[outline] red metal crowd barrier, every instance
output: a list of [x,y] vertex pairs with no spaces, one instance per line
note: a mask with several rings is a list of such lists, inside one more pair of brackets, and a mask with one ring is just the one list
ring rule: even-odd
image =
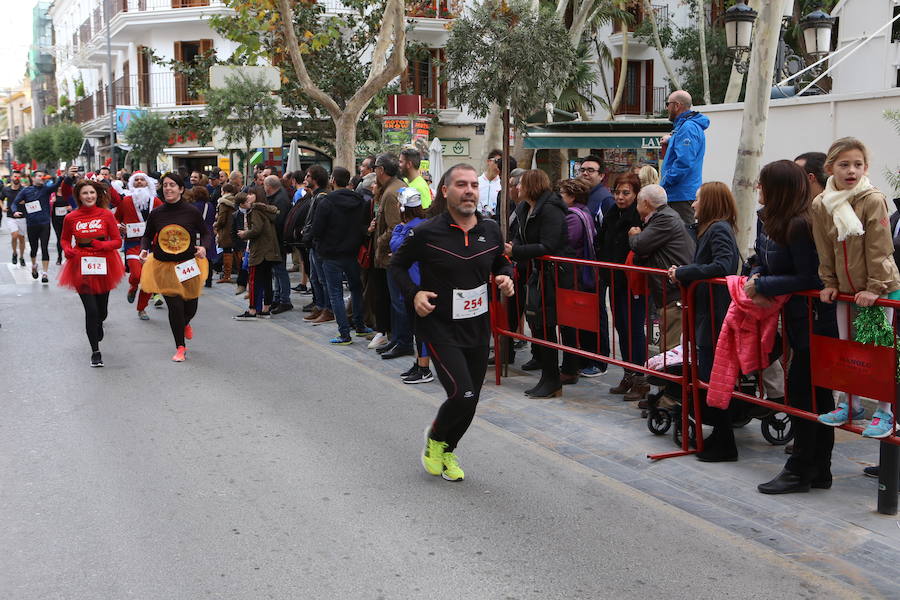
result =
[[[552,290],[544,280],[545,266],[536,288],[527,290],[520,277],[516,282],[516,295],[507,301],[494,289],[491,302],[491,321],[495,347],[495,373],[497,386],[501,384],[501,373],[506,356],[502,349],[502,338],[522,340],[591,360],[617,366],[681,386],[681,450],[648,456],[653,460],[691,454],[703,450],[702,419],[703,390],[709,390],[709,384],[700,380],[698,373],[696,296],[699,285],[707,284],[711,308],[714,303],[713,286],[727,284],[725,279],[704,280],[685,287],[679,285],[682,328],[680,341],[685,359],[680,369],[672,374],[664,358],[662,369],[651,369],[643,362],[633,362],[617,353],[617,329],[611,322],[607,332],[602,331],[600,311],[606,310],[605,293],[609,290],[609,311],[613,321],[618,310],[627,312],[630,355],[634,356],[632,333],[632,309],[643,313],[643,328],[649,333],[652,329],[649,295],[642,295],[639,304],[631,304],[640,285],[633,276],[656,277],[667,281],[667,272],[660,269],[559,257],[543,257],[534,262],[549,266],[554,278]],[[815,398],[815,386],[892,404],[895,416],[897,412],[897,347],[882,347],[821,335],[813,331],[813,309],[819,292],[811,291],[793,294],[806,299],[809,326],[812,406],[807,410],[791,405],[786,368],[784,368],[784,401],[774,402],[763,391],[762,372],[757,373],[756,394],[735,388],[731,399],[747,402],[795,418],[817,421],[819,415]],[[895,423],[893,434],[881,441],[882,478],[878,510],[882,512],[883,496],[887,515],[897,513],[898,449],[900,442]],[[525,294],[540,292],[543,330],[526,335],[520,332]],[[782,364],[786,366],[791,359],[782,310],[780,322]],[[613,273],[625,273],[632,277],[625,280],[627,307],[616,306],[624,295],[615,291],[624,282]],[[546,296],[555,293],[556,318],[547,313]],[[900,301],[878,300],[876,305],[900,311]],[[600,337],[609,334],[609,355],[600,353]],[[566,343],[561,327],[575,330],[574,343]],[[596,338],[598,344],[589,348],[582,342],[587,333]],[[850,422],[840,428],[859,434],[864,429]],[[645,335],[643,358],[649,358],[651,335]],[[661,305],[668,306],[668,288],[663,282]],[[710,319],[713,341],[718,337],[716,319]],[[853,296],[840,295],[837,302],[853,303]],[[568,267],[568,274],[561,279],[560,266]],[[584,281],[600,281],[592,289]],[[661,340],[658,348],[663,352],[668,345]],[[513,320],[509,311],[515,311]]]
[[[539,265],[549,264],[554,275],[554,285],[550,288],[541,276],[538,283],[543,330],[527,336],[519,332],[525,307],[526,283],[516,276],[516,294],[508,300],[502,298],[495,288],[491,298],[491,322],[495,348],[495,376],[497,385],[501,384],[502,362],[505,358],[501,337],[522,340],[571,354],[582,358],[613,365],[678,385],[681,389],[681,432],[688,432],[692,418],[699,414],[699,403],[691,404],[690,370],[687,363],[682,363],[681,369],[674,373],[668,371],[669,364],[664,356],[661,370],[646,367],[654,325],[651,315],[649,295],[636,287],[635,276],[661,279],[661,305],[670,306],[666,270],[553,256],[546,256],[535,260]],[[630,355],[641,354],[645,359],[634,363],[617,351],[618,334],[612,321],[606,331],[602,331],[600,310],[606,310],[607,302],[602,298],[609,290],[609,315],[614,322],[618,311],[623,311],[627,322],[627,347]],[[676,340],[668,340],[661,313],[659,342],[661,346],[679,345],[687,349],[689,337],[683,327]],[[681,451],[650,455],[654,460],[695,453],[688,435],[681,435]],[[636,348],[632,324],[633,312],[643,312],[644,342]],[[574,329],[574,346],[558,341],[566,337],[560,328]],[[609,335],[610,355],[600,354],[600,338]],[[554,293],[555,317],[547,314],[547,293]],[[569,268],[569,276],[560,281],[560,265]],[[680,322],[687,323],[685,307],[679,304]],[[585,337],[592,337],[597,342],[592,349],[586,347]],[[515,328],[510,326],[510,309],[516,312]],[[626,306],[621,306],[621,288],[625,285]],[[623,282],[615,273],[630,274]],[[584,280],[597,282],[591,290]],[[678,286],[680,293],[684,293],[684,286]],[[551,322],[551,332],[545,327]]]

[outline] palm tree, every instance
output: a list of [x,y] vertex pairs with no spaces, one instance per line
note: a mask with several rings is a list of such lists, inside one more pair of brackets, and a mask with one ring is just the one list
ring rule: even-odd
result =
[[[592,92],[592,84],[596,81],[589,47],[586,40],[582,39],[576,50],[577,55],[575,67],[569,81],[560,94],[557,103],[558,108],[567,111],[577,113],[581,116],[582,120],[589,120],[589,113],[595,112],[598,106],[608,110],[609,106],[608,101]],[[605,79],[605,75],[601,69],[601,74]]]

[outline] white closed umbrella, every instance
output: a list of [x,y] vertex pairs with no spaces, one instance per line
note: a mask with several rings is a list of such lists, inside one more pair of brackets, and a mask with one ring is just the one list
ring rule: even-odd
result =
[[439,138],[435,137],[431,142],[429,149],[429,161],[430,165],[429,169],[432,177],[431,190],[435,196],[437,192],[437,186],[444,171],[443,161],[442,144]]
[[286,170],[290,173],[300,170],[300,157],[298,143],[296,139],[292,139],[290,145]]

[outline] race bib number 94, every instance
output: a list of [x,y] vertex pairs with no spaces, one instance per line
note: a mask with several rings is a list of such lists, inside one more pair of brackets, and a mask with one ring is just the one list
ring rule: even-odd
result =
[[488,311],[487,284],[484,284],[476,288],[467,290],[453,289],[453,310],[452,317],[456,320],[472,318],[482,315]]
[[146,222],[139,222],[137,223],[126,223],[126,237],[131,238],[142,237],[146,229]]
[[103,275],[107,274],[107,263],[105,257],[83,256],[81,259],[81,271],[82,275]]
[[180,283],[200,275],[200,269],[195,259],[192,258],[176,265],[176,273]]

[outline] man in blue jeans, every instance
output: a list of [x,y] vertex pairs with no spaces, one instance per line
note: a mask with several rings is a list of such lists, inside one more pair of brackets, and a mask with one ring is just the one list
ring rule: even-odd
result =
[[372,331],[364,324],[364,312],[360,269],[357,260],[358,251],[364,239],[368,222],[367,205],[362,196],[349,188],[351,173],[343,167],[334,167],[331,179],[333,190],[321,199],[315,213],[312,227],[315,244],[315,255],[320,260],[329,299],[339,331],[337,336],[329,341],[336,345],[347,345],[352,343],[349,320],[345,308],[343,292],[343,278],[347,280],[351,295],[355,331],[357,336],[365,336]]
[[277,314],[294,309],[290,299],[291,286],[289,276],[286,266],[286,257],[290,252],[290,248],[284,245],[284,223],[292,205],[290,197],[282,184],[281,179],[275,175],[270,175],[264,178],[264,188],[268,203],[277,207],[279,211],[275,222],[275,227],[280,251],[282,256],[281,261],[275,264],[272,271],[274,278],[274,301],[271,310],[272,314]]

